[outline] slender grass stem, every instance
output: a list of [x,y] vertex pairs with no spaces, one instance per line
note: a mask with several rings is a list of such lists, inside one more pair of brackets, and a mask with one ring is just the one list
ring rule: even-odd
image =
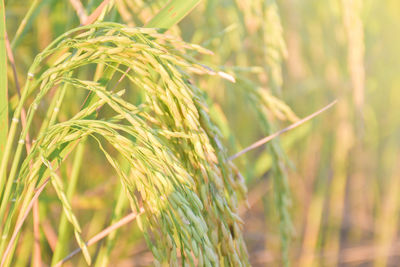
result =
[[71,0],[69,1],[72,6],[75,10],[79,19],[81,24],[82,24],[83,26],[86,21],[88,16],[85,9],[82,4],[80,0]]
[[[8,101],[7,78],[7,74],[6,41],[5,10],[4,0],[0,0],[0,124],[2,128],[0,131],[0,160],[2,159],[5,151],[8,129]],[[6,175],[0,171],[0,179]]]
[[[7,257],[10,253],[11,250],[14,250],[16,243],[14,242],[17,238],[20,232],[20,230],[25,220],[33,206],[34,203],[37,199],[47,184],[50,180],[51,179],[47,179],[38,189],[34,194],[34,190],[28,190],[32,193],[27,195],[26,194],[24,203],[22,207],[20,215],[17,221],[17,223],[10,241],[8,242],[8,246],[4,252],[0,266],[3,267],[8,258],[10,262],[11,257]],[[34,184],[32,183],[30,187],[34,189]],[[32,196],[33,194],[33,198],[31,198]]]
[[42,0],[34,0],[30,7],[28,11],[21,22],[11,43],[11,48],[14,49],[16,49],[15,48],[19,42],[21,37],[22,37],[25,30],[31,22],[37,10],[41,7],[40,2],[41,4]]
[[317,116],[328,109],[335,105],[337,103],[337,99],[321,109],[296,122],[285,128],[281,130],[261,139],[249,146],[237,153],[228,158],[228,160],[233,160],[238,157],[254,149],[263,145],[282,134],[299,126]]
[[40,224],[39,205],[37,197],[34,201],[32,212],[33,214],[33,223],[34,241],[34,245],[32,257],[33,257],[32,264],[33,267],[41,267],[42,265],[41,249],[40,242]]

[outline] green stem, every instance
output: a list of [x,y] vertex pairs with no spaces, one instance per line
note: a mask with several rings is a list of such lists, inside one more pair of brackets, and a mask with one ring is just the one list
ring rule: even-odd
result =
[[[23,141],[26,140],[26,136],[32,122],[34,112],[36,108],[29,109],[27,118],[26,127],[23,131],[18,142],[18,144],[10,172],[4,192],[1,200],[0,211],[0,221],[2,221],[9,199],[12,189],[15,178],[18,170],[19,160],[24,147],[25,146]],[[22,107],[20,104],[16,111],[18,111],[18,116],[13,117],[13,121],[11,126],[10,135],[8,139],[10,139],[12,133],[16,132],[16,125],[18,124],[13,122],[19,122],[14,118],[19,118]],[[8,145],[13,143],[13,139],[11,140],[7,140],[6,149],[6,155],[4,156],[9,156],[9,149],[12,149]],[[5,179],[1,179],[1,188],[3,188],[4,180]],[[23,103],[26,96],[22,98],[20,103]],[[27,91],[25,89],[24,93]],[[3,164],[2,169],[3,171]]]
[[41,7],[39,5],[42,0],[34,0],[25,16],[21,22],[11,43],[11,48],[14,49],[18,43],[24,32],[27,26],[31,24],[32,19],[34,18],[34,14],[38,13],[34,11]]
[[[7,71],[6,52],[5,33],[6,35],[5,18],[5,9],[4,0],[0,0],[0,124],[2,128],[0,131],[0,161],[3,156],[6,143],[8,128],[8,106],[7,85]],[[0,176],[5,177],[5,175],[0,172]]]

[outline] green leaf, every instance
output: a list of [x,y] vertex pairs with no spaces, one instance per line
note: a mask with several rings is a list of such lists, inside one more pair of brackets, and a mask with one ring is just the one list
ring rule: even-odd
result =
[[201,0],[173,0],[168,2],[164,8],[145,25],[146,27],[151,28],[169,29],[180,21],[194,8],[199,4]]
[[6,142],[8,129],[8,109],[7,86],[7,74],[6,49],[5,36],[6,32],[5,21],[5,9],[4,0],[0,0],[0,159],[2,159]]

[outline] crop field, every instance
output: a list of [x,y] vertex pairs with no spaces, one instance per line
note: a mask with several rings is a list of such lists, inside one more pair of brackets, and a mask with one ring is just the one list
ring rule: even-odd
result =
[[0,0],[0,267],[91,266],[286,266],[312,267],[325,266],[400,266],[400,0],[352,0],[323,1],[314,0]]

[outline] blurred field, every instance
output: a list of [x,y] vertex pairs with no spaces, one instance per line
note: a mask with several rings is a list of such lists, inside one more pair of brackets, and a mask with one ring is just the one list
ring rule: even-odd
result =
[[[186,18],[167,32],[188,42],[203,46],[215,54],[211,55],[190,54],[196,61],[236,77],[235,84],[216,75],[194,77],[192,82],[206,92],[210,115],[219,128],[228,155],[232,155],[256,141],[316,111],[337,98],[338,103],[325,113],[263,146],[234,160],[247,183],[249,209],[242,203],[238,211],[245,222],[243,232],[252,266],[284,266],[285,250],[292,266],[400,266],[399,214],[400,208],[400,0],[352,0],[327,1],[309,0],[203,0]],[[21,85],[25,84],[26,74],[35,56],[57,37],[80,24],[73,1],[39,0],[28,1],[6,0],[6,27],[14,52],[16,71]],[[93,141],[88,141],[84,150],[76,191],[71,199],[72,207],[81,223],[83,235],[90,238],[108,225],[121,190],[113,170],[109,167]],[[132,222],[118,231],[109,266],[148,266],[152,264],[152,257],[136,224]],[[55,245],[61,210],[54,191],[51,189],[42,194],[39,209],[42,220],[39,241],[42,245],[43,262],[50,264]],[[168,1],[116,0],[104,20],[124,23],[130,26],[143,26]],[[33,231],[25,230],[22,235],[25,241],[17,246],[15,266],[28,266],[31,258],[17,256],[32,253]],[[66,94],[58,120],[62,121],[78,111],[85,96]],[[15,109],[18,98],[12,68],[7,68],[10,110]],[[72,157],[67,159],[60,172],[64,182],[70,176],[75,163]],[[100,0],[81,1],[86,14],[90,14],[101,4]],[[76,248],[71,229],[66,240],[68,252]],[[85,266],[84,258],[80,255],[73,258],[69,266]],[[88,67],[79,73],[80,77],[93,77],[96,69]],[[132,103],[140,103],[141,97],[128,94]],[[124,214],[129,210],[126,199],[119,211]],[[105,248],[93,246],[90,251],[96,254]],[[28,14],[26,25],[18,32],[22,20]],[[39,131],[38,126],[33,125],[31,136]],[[122,81],[121,86],[129,90],[129,84]],[[45,110],[38,110],[44,116]]]

